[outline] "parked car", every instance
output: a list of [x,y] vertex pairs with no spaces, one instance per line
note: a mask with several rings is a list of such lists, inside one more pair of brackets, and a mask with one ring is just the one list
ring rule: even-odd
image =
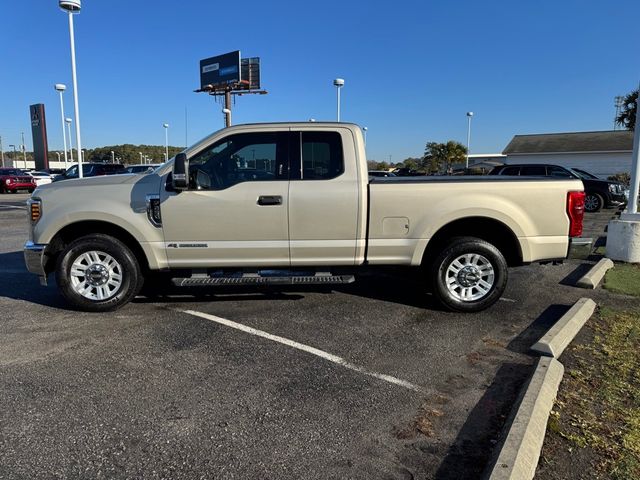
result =
[[369,177],[394,177],[398,176],[395,173],[387,171],[374,170],[370,170],[368,173]]
[[20,169],[14,168],[0,168],[0,191],[3,193],[15,193],[19,190],[25,190],[29,192],[33,192],[37,186],[34,178],[27,173]]
[[[145,282],[152,294],[154,281],[167,275],[176,286],[277,285],[323,285],[352,283],[360,272],[372,272],[389,265],[411,269],[431,284],[434,298],[453,311],[474,312],[486,309],[500,298],[506,287],[510,266],[564,259],[581,244],[584,199],[583,184],[576,178],[450,177],[368,177],[362,129],[353,123],[300,123],[236,125],[214,133],[147,175],[124,175],[87,178],[74,181],[73,194],[57,182],[40,187],[28,203],[30,234],[24,248],[26,266],[46,284],[48,274],[55,273],[57,286],[65,300],[77,308],[89,311],[110,311],[119,308],[136,296]],[[242,168],[259,155],[252,168]]]
[[425,173],[421,172],[418,172],[417,170],[401,167],[403,168],[396,168],[391,172],[393,173],[397,176],[425,176]]
[[34,178],[37,186],[41,186],[42,185],[51,183],[53,180],[53,176],[50,174],[44,171],[29,171],[28,174]]
[[542,176],[558,178],[573,178],[582,180],[585,191],[585,210],[588,212],[596,212],[603,208],[609,208],[621,206],[627,202],[627,196],[625,192],[626,187],[620,182],[601,179],[594,175],[580,169],[563,167],[563,166],[547,164],[508,164],[494,167],[489,173],[489,175],[526,176]]
[[[83,177],[88,177],[110,175],[124,173],[124,166],[121,164],[93,163],[83,163],[82,166]],[[70,167],[62,174],[54,177],[53,181],[57,182],[62,180],[75,179],[79,178],[78,166],[77,164]]]
[[153,170],[159,166],[161,165],[159,164],[139,164],[135,165],[130,165],[124,168],[124,171],[120,173],[143,173],[148,171]]

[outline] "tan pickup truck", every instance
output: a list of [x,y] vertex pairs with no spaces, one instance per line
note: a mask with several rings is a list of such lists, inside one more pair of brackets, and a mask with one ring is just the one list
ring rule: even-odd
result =
[[151,172],[79,179],[38,187],[29,202],[30,237],[24,248],[26,266],[46,283],[47,275],[54,272],[59,289],[68,302],[82,310],[103,311],[118,309],[137,295],[145,283],[166,276],[179,286],[351,283],[362,269],[393,265],[420,269],[436,297],[451,310],[473,312],[489,307],[501,296],[506,286],[509,266],[567,258],[574,237],[581,236],[584,204],[583,184],[578,180],[525,177],[369,177],[361,129],[351,123],[311,123],[240,125],[218,131]]

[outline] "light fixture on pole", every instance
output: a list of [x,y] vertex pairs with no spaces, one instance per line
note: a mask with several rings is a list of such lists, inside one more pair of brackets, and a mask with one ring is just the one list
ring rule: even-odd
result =
[[343,87],[345,82],[343,78],[337,78],[333,80],[333,84],[336,88],[337,94],[337,121],[340,122],[340,110],[341,106],[340,91],[342,87]]
[[168,123],[164,123],[163,126],[165,130],[165,161],[168,161],[168,131],[169,125]]
[[67,125],[68,138],[69,142],[69,159],[72,164],[74,160],[73,157],[73,145],[71,133],[71,127],[72,119],[68,117],[64,119]]
[[222,111],[225,117],[225,127],[227,127],[231,126],[231,110],[227,108],[223,108]]
[[364,126],[362,129],[364,133],[364,144],[366,148],[367,140],[367,135],[368,127]]
[[[68,13],[70,40],[72,74],[75,119],[76,141],[78,153],[82,148],[81,142],[79,109],[77,80],[76,69],[75,46],[73,15],[79,13],[81,8],[81,0],[59,0],[59,7],[64,11]],[[79,178],[83,178],[83,168],[79,165],[78,172]],[[83,163],[79,157],[79,164]]]
[[65,171],[67,167],[67,142],[65,128],[64,104],[63,99],[63,93],[66,89],[66,85],[62,84],[55,84],[54,86],[55,90],[59,92],[61,111],[61,121],[63,137],[64,155]]
[[472,111],[465,113],[468,118],[468,125],[467,146],[466,165],[465,174],[469,173],[468,172],[469,166],[470,142],[471,122],[471,120],[474,114]]

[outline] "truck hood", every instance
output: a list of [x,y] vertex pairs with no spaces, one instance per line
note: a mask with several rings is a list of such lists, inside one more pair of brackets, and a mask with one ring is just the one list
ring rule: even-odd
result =
[[84,186],[95,186],[116,185],[133,182],[137,179],[140,179],[141,175],[131,174],[118,174],[114,175],[106,175],[90,177],[86,177],[81,179],[72,179],[55,182],[42,186],[37,189],[40,191],[55,190],[61,188]]

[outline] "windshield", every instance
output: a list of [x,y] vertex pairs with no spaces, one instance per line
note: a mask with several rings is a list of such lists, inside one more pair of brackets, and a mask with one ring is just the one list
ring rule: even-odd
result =
[[13,175],[17,176],[26,175],[22,170],[18,169],[4,169],[0,171],[0,174],[5,175]]
[[581,178],[584,179],[599,179],[598,177],[585,171],[579,169],[571,168],[570,170]]

